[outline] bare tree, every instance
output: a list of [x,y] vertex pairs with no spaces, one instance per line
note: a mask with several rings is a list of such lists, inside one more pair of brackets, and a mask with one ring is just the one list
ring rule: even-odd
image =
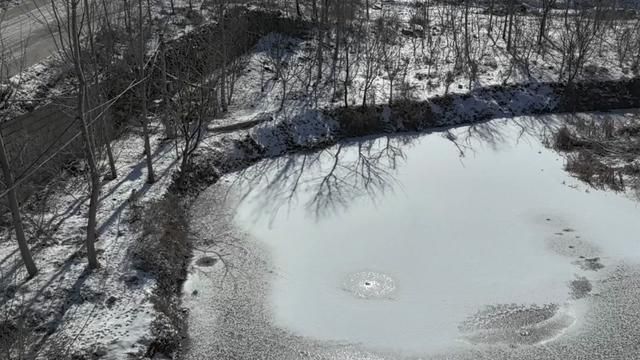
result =
[[16,187],[14,181],[14,176],[7,155],[3,137],[0,130],[0,165],[2,169],[7,190],[7,196],[13,220],[14,230],[15,231],[20,253],[30,278],[36,275],[38,271],[32,256],[26,239],[21,216],[19,203],[18,203]]
[[515,5],[515,0],[508,0],[507,11],[507,15],[504,23],[503,32],[503,38],[506,42],[506,47],[507,51],[511,50],[512,42],[513,29],[516,6]]
[[640,60],[640,19],[637,19],[630,24],[624,23],[617,25],[614,30],[615,49],[620,67],[624,67],[627,62],[631,61],[631,68],[637,71]]
[[549,17],[551,10],[555,7],[557,0],[542,0],[541,5],[541,15],[539,21],[539,27],[537,39],[537,44],[540,49],[543,45],[543,41],[547,38],[547,34]]
[[562,61],[559,76],[560,81],[564,81],[569,84],[573,84],[575,80],[581,73],[585,64],[590,58],[594,51],[594,41],[597,37],[599,25],[597,11],[581,8],[574,4],[574,15],[570,17],[565,16],[564,26],[561,28],[559,38],[560,44],[560,50],[562,54]]
[[201,72],[194,69],[190,69],[192,72],[190,78],[194,78],[198,79],[198,83],[185,82],[173,99],[177,121],[177,130],[181,141],[175,143],[180,150],[181,163],[179,177],[177,182],[180,187],[185,186],[184,182],[191,169],[193,155],[198,148],[203,138],[206,122],[218,109],[218,95],[219,78],[214,76],[212,79],[210,72]]
[[[81,43],[81,36],[78,11],[79,4],[79,0],[67,0],[66,6],[67,12],[66,16],[71,25],[69,35],[70,41],[69,54],[73,62],[77,81],[77,118],[80,122],[85,144],[87,161],[90,169],[90,184],[91,190],[89,216],[88,220],[86,244],[88,261],[91,268],[96,268],[99,266],[95,246],[96,234],[97,212],[99,204],[99,197],[101,185],[99,172],[96,159],[96,153],[95,148],[88,124],[87,97],[89,91],[89,87],[85,77]],[[87,0],[84,1],[85,11],[88,11],[87,4]],[[81,17],[80,21],[83,22],[88,18]]]
[[76,119],[80,125],[80,130],[84,141],[86,160],[89,167],[89,174],[90,198],[86,241],[87,255],[90,268],[97,268],[99,265],[95,248],[97,217],[101,187],[100,172],[97,160],[97,151],[91,127],[97,120],[91,117],[92,113],[88,107],[91,88],[87,75],[90,65],[97,66],[86,53],[83,43],[87,41],[88,34],[86,32],[90,22],[94,20],[90,16],[90,6],[88,0],[51,0],[52,9],[58,34],[52,30],[51,35],[57,43],[60,56],[73,64],[76,81],[75,91],[76,95]]
[[291,61],[292,53],[291,49],[292,45],[290,39],[283,35],[279,34],[274,34],[272,43],[267,54],[267,63],[275,70],[275,80],[280,82],[282,90],[279,111],[283,110],[287,95],[288,86],[293,79],[304,69],[295,65],[295,61]]
[[[108,180],[113,180],[117,178],[117,171],[111,143],[113,133],[112,124],[109,123],[110,117],[104,114],[99,114],[104,110],[102,104],[106,103],[107,94],[103,85],[100,80],[100,73],[105,68],[112,66],[115,55],[113,32],[109,18],[109,10],[103,0],[102,7],[92,4],[85,0],[84,7],[89,9],[84,15],[87,19],[87,39],[89,43],[89,49],[93,66],[86,71],[91,73],[91,93],[87,95],[88,106],[91,118],[102,116],[100,132],[97,127],[94,129],[102,135],[102,141],[98,144],[97,148],[105,147],[109,168],[109,175],[104,177]],[[100,50],[98,49],[97,38],[98,31],[103,37],[105,42]],[[98,19],[103,19],[100,26]],[[97,11],[90,11],[93,9]]]
[[[30,277],[35,276],[38,271],[30,251],[25,234],[17,193],[16,185],[14,181],[14,175],[6,149],[1,127],[0,130],[0,166],[3,173],[9,207],[12,215],[14,229],[20,253],[28,273]],[[6,109],[15,93],[13,87],[21,85],[16,83],[12,86],[9,82],[9,64],[11,57],[6,51],[3,40],[0,37],[0,109]],[[5,121],[5,113],[0,112],[0,127]],[[0,26],[2,26],[5,14],[3,11],[0,15]]]
[[392,104],[394,99],[394,87],[396,84],[396,80],[401,73],[408,67],[410,59],[401,55],[401,52],[398,46],[395,45],[390,47],[384,52],[383,57],[383,66],[387,75],[389,83],[389,104]]
[[364,64],[363,62],[364,72],[362,75],[363,80],[362,97],[362,106],[366,106],[369,102],[370,92],[374,83],[378,76],[381,65],[382,49],[380,38],[376,36],[368,36],[362,45],[363,49]]
[[329,0],[323,0],[322,12],[321,19],[321,23],[317,27],[317,38],[318,40],[316,58],[317,69],[316,84],[317,87],[320,83],[320,82],[323,77],[323,71],[324,53],[325,41],[328,31],[327,26],[328,28],[329,4]]
[[[167,71],[166,48],[166,42],[165,44],[163,33],[160,33],[159,42],[159,51],[161,75],[161,84],[160,84],[162,99],[162,103],[164,107],[168,107],[170,103],[169,88],[168,90],[169,83]],[[176,126],[175,122],[168,111],[162,113],[162,120],[164,124],[165,134],[168,139],[174,139],[177,137]]]
[[151,184],[155,182],[155,176],[153,168],[153,161],[150,144],[148,124],[148,101],[147,97],[148,83],[146,79],[145,71],[146,65],[145,66],[146,40],[144,23],[145,25],[145,18],[143,14],[143,0],[138,0],[138,41],[139,41],[137,50],[138,58],[139,81],[141,82],[138,87],[142,113],[140,121],[143,130],[144,148],[146,157],[147,173],[147,183]]

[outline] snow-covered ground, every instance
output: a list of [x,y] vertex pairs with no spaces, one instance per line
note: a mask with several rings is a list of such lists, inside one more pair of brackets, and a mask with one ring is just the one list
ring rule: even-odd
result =
[[[477,78],[471,82],[466,64],[456,68],[455,50],[461,51],[462,29],[454,40],[450,24],[463,21],[463,12],[442,6],[431,6],[429,28],[411,24],[411,19],[417,15],[417,9],[407,1],[383,2],[379,10],[372,10],[372,19],[384,14],[386,18],[397,18],[400,24],[393,30],[399,41],[394,45],[383,45],[375,42],[370,34],[368,43],[359,53],[352,44],[350,53],[348,105],[358,105],[362,103],[366,81],[367,62],[373,62],[370,69],[373,75],[367,97],[369,104],[388,103],[391,94],[389,76],[390,71],[397,72],[394,79],[394,99],[424,100],[447,93],[467,93],[474,89],[495,85],[561,81],[562,57],[559,49],[549,45],[540,53],[535,51],[538,25],[535,17],[523,17],[516,22],[513,48],[518,50],[521,63],[515,64],[498,30],[503,18],[494,17],[494,33],[492,41],[487,35],[486,30],[489,17],[479,8],[471,8],[470,58],[477,66]],[[280,109],[282,93],[287,95],[281,114],[311,107],[329,108],[344,105],[343,84],[346,78],[345,55],[343,49],[338,52],[336,71],[332,72],[334,49],[329,47],[324,54],[324,81],[315,85],[315,69],[316,57],[314,40],[295,39],[274,33],[260,44],[249,65],[252,75],[244,77],[252,84],[260,83],[264,86],[253,88],[252,96],[247,97],[238,106],[256,108],[264,112]],[[591,81],[621,79],[634,77],[631,57],[621,59],[617,52],[617,34],[624,25],[624,21],[620,27],[608,28],[591,44],[584,69],[576,80]],[[560,18],[552,17],[549,38],[557,44],[568,34],[559,30]],[[278,62],[283,64],[279,80],[275,82]],[[414,31],[425,32],[425,38],[409,34]],[[287,80],[287,91],[282,90],[283,80]],[[260,99],[271,98],[270,104]],[[337,82],[335,87],[330,83],[334,78]]]
[[176,163],[175,151],[167,144],[160,143],[161,134],[154,134],[152,141],[155,159],[154,166],[159,181],[150,186],[146,184],[146,168],[142,157],[143,140],[137,135],[128,135],[114,143],[119,176],[116,180],[104,184],[101,195],[101,204],[98,216],[98,248],[100,268],[89,273],[83,248],[86,231],[88,204],[86,181],[83,177],[65,179],[65,185],[49,202],[51,206],[41,221],[51,224],[49,234],[40,237],[32,247],[39,274],[27,282],[25,272],[20,264],[12,234],[5,233],[0,248],[0,258],[3,264],[2,287],[14,286],[15,293],[7,294],[0,312],[5,316],[17,311],[21,304],[28,304],[24,319],[42,324],[34,340],[44,342],[35,346],[40,358],[47,358],[49,350],[65,358],[82,349],[94,347],[98,353],[105,351],[114,359],[125,358],[127,353],[139,353],[145,351],[154,314],[149,298],[154,288],[154,281],[145,275],[134,271],[128,254],[129,247],[140,234],[133,231],[128,222],[128,216],[131,210],[130,197],[134,191],[142,205],[164,195]]

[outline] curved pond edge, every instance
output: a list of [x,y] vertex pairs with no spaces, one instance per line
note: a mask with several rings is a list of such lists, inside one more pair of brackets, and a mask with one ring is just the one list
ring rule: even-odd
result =
[[[245,169],[263,159],[276,157],[291,153],[316,151],[350,139],[406,133],[428,133],[487,121],[498,118],[573,112],[607,111],[640,107],[640,77],[623,80],[578,83],[569,86],[557,83],[534,83],[515,85],[482,87],[465,94],[450,94],[423,101],[401,101],[388,105],[379,105],[363,107],[345,107],[328,110],[307,110],[289,118],[266,121],[252,121],[255,126],[242,133],[224,138],[217,148],[200,148],[194,156],[193,164],[181,183],[174,182],[168,191],[168,196],[177,195],[182,199],[178,205],[186,214],[194,200],[201,192],[217,182],[223,175]],[[157,339],[149,347],[148,355],[162,352],[159,345],[171,343],[173,348],[187,341],[186,316],[175,317],[157,320],[154,324]],[[179,277],[164,280],[176,284],[171,298],[163,299],[157,306],[168,308],[170,314],[181,312],[186,314],[186,309],[181,309],[182,286],[190,261],[185,261],[183,254],[177,252],[175,260],[182,264],[184,268]]]

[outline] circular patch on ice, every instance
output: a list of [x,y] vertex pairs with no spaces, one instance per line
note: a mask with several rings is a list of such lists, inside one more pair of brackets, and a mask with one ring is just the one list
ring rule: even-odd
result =
[[506,344],[515,346],[522,345],[532,345],[541,344],[556,338],[563,334],[575,321],[575,317],[568,308],[562,308],[556,304],[548,304],[543,306],[510,304],[489,306],[473,315],[459,325],[459,329],[463,335],[462,339],[473,344]]
[[207,256],[203,256],[196,261],[196,265],[203,267],[210,267],[216,264],[217,260],[215,258]]
[[396,288],[395,281],[389,276],[385,274],[368,271],[349,274],[344,284],[344,289],[358,298],[367,299],[389,298]]

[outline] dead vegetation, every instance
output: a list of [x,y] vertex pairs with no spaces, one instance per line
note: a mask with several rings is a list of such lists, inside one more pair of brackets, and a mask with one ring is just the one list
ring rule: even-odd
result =
[[159,315],[154,321],[152,327],[153,342],[148,346],[147,356],[152,357],[156,354],[171,356],[180,349],[180,345],[185,331],[185,313],[183,313],[176,295],[180,294],[181,286],[187,275],[187,269],[191,256],[192,251],[189,239],[189,226],[183,204],[178,196],[169,193],[161,199],[142,208],[134,204],[133,219],[142,229],[142,234],[131,248],[132,256],[138,269],[151,274],[156,279],[157,284],[152,300]]
[[632,190],[637,192],[640,186],[640,123],[637,118],[622,122],[615,122],[609,119],[603,121],[579,119],[559,129],[554,136],[553,147],[557,150],[567,154],[566,169],[577,178],[595,188],[622,191]]

